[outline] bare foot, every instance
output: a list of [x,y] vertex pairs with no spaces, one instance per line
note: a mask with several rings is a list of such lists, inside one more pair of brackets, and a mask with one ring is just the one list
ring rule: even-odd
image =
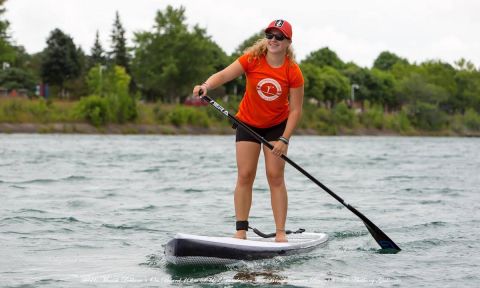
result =
[[234,238],[240,239],[244,239],[248,238],[246,236],[246,231],[244,230],[240,230],[236,231],[236,232],[234,236]]
[[276,242],[288,242],[288,241],[285,231],[276,231],[275,243]]

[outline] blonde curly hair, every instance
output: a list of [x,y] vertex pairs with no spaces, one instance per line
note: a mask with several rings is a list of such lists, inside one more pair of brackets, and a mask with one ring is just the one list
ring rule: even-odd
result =
[[[253,45],[245,49],[243,53],[249,55],[249,59],[248,60],[250,61],[261,58],[267,54],[267,41],[269,41],[265,38],[260,38],[262,39],[257,40]],[[291,62],[292,63],[296,63],[295,58],[294,52],[291,44],[288,46],[286,55],[287,57]]]

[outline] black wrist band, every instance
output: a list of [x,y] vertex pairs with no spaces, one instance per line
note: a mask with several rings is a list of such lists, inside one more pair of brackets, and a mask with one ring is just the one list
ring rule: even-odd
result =
[[289,144],[289,140],[286,138],[282,136],[281,136],[277,139],[287,145]]

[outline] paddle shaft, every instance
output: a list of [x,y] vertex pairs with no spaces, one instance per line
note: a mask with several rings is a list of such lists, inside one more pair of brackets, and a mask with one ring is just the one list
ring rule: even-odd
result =
[[[340,197],[314,177],[301,167],[285,155],[281,154],[281,158],[295,168],[313,182],[338,201],[362,220],[371,234],[380,246],[384,249],[390,249],[400,251],[401,249],[382,231],[372,222],[365,216],[352,206],[347,203]],[[271,150],[273,149],[273,145],[241,121],[231,114],[219,104],[207,95],[199,96],[227,117],[236,124],[244,129],[264,145]]]

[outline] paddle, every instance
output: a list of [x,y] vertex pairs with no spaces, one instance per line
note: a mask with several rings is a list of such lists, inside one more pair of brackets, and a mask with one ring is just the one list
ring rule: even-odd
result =
[[[290,159],[285,155],[281,155],[281,158],[291,165],[320,187],[338,201],[362,220],[370,233],[382,249],[389,249],[385,252],[391,251],[396,253],[401,250],[387,235],[365,216],[356,209],[347,203],[327,187]],[[202,95],[202,91],[200,89],[200,97],[226,116],[237,125],[240,126],[271,150],[273,149],[273,145],[234,116],[207,95]]]

